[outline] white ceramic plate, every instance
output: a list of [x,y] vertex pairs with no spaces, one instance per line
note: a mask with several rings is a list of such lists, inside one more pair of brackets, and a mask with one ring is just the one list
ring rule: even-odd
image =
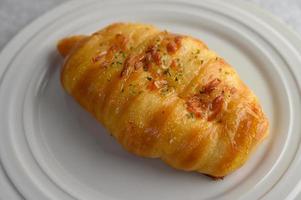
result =
[[[185,2],[181,0],[164,1],[158,0],[144,2],[135,0],[125,1],[104,1],[91,0],[69,2],[59,7],[40,18],[25,29],[9,43],[0,56],[0,72],[1,76],[0,93],[0,155],[2,168],[0,194],[3,199],[7,199],[70,200],[101,200],[140,200],[167,199],[176,200],[226,199],[298,199],[301,176],[300,170],[301,165],[301,153],[300,149],[301,135],[300,117],[301,105],[300,95],[301,77],[301,40],[291,31],[282,24],[267,14],[251,5],[234,0],[229,2],[206,0]],[[91,33],[108,24],[117,21],[128,21],[152,23],[164,29],[179,33],[192,35],[201,39],[233,65],[241,77],[258,96],[271,123],[270,135],[251,158],[246,165],[221,181],[214,181],[200,174],[177,171],[156,160],[139,158],[124,151],[89,114],[82,109],[62,90],[59,80],[59,73],[62,60],[56,51],[56,43],[60,38],[73,34]]]

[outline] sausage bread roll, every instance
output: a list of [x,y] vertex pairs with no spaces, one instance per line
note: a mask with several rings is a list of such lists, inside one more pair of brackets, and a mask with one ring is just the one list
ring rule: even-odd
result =
[[255,148],[268,135],[268,121],[255,95],[240,79],[237,73],[226,61],[211,50],[201,41],[192,37],[167,32],[150,25],[130,23],[115,23],[89,36],[72,36],[61,40],[58,44],[58,50],[65,60],[61,75],[61,82],[65,90],[103,125],[126,150],[140,156],[160,159],[175,168],[187,171],[194,171],[218,178],[223,177],[242,166]]

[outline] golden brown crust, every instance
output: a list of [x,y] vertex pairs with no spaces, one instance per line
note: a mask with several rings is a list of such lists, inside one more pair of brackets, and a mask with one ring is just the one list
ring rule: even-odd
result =
[[77,36],[73,36],[65,38],[64,38],[58,42],[57,48],[59,52],[63,57],[67,56],[70,52],[70,50],[74,49],[77,44],[81,41],[86,38],[86,36],[80,35],[75,35]]
[[255,95],[242,82],[233,68],[215,53],[207,48],[203,42],[188,36],[183,36],[161,31],[150,25],[123,23],[118,23],[109,26],[89,36],[74,37],[60,41],[58,48],[63,56],[67,56],[61,76],[61,82],[66,91],[74,97],[79,103],[99,120],[127,150],[141,156],[159,158],[175,168],[188,171],[195,171],[215,177],[224,177],[245,163],[251,152],[267,135],[268,121],[263,112]]

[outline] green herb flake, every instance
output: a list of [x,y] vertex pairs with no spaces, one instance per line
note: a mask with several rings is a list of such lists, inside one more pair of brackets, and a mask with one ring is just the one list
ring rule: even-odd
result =
[[164,73],[163,71],[164,75],[168,75],[171,76],[171,74],[169,70],[170,69],[166,69],[165,71],[164,69]]
[[120,53],[124,59],[126,57],[125,53],[122,51],[120,51]]
[[129,91],[131,95],[136,95],[137,93],[136,89],[136,85],[130,84],[129,85]]
[[161,89],[161,94],[166,95],[169,91],[169,87],[167,86]]
[[179,78],[180,77],[183,77],[183,74],[182,73],[178,73]]
[[186,114],[186,116],[189,120],[190,119],[194,118],[194,113],[190,112]]
[[202,88],[199,92],[200,94],[204,94],[205,92]]

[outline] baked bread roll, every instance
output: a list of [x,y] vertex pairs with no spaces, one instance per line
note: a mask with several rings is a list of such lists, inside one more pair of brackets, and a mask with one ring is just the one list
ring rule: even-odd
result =
[[255,148],[268,135],[268,121],[256,97],[252,92],[240,79],[237,73],[226,61],[211,50],[201,41],[192,37],[162,31],[151,25],[128,23],[115,23],[89,36],[74,36],[63,39],[58,43],[58,50],[65,59],[64,65],[61,73],[61,83],[65,90],[72,96],[106,128],[126,150],[140,156],[152,158],[159,158],[174,168],[189,171],[194,171],[218,178],[225,176],[242,166]]

